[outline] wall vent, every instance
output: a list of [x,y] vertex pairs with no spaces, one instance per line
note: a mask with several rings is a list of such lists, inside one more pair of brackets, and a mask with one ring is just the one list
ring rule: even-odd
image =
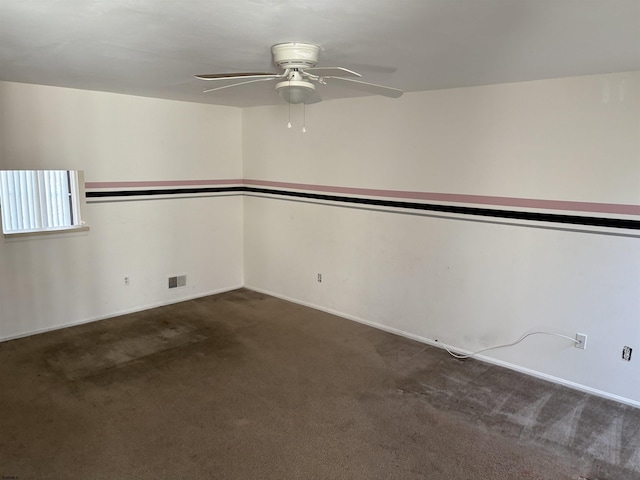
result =
[[181,275],[177,276],[172,276],[168,278],[168,288],[171,289],[181,287],[185,287],[187,283],[187,280],[186,275]]

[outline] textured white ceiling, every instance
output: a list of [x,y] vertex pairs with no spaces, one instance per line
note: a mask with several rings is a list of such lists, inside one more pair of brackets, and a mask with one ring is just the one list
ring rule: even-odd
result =
[[[61,86],[225,105],[246,106],[282,103],[271,82],[262,82],[203,95],[202,91],[211,85],[193,78],[193,74],[251,71],[276,71],[271,62],[270,46],[278,42],[313,42],[321,47],[319,66],[343,66],[360,72],[366,81],[416,91],[622,71],[640,70],[640,0],[181,0],[0,0],[0,80]],[[324,86],[320,92],[324,100],[360,95],[349,89]]]

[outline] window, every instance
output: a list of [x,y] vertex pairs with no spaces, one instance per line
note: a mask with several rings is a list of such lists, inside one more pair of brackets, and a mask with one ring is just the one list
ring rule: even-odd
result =
[[72,229],[76,230],[83,227],[81,212],[82,199],[79,194],[83,189],[82,172],[70,170],[2,170],[0,174],[0,208],[2,215],[2,227],[4,235],[40,232],[55,232]]

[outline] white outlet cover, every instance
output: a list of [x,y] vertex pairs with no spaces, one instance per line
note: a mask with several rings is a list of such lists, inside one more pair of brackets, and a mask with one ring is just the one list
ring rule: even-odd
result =
[[577,333],[576,336],[576,340],[575,347],[581,349],[586,349],[587,341],[587,335],[585,334]]

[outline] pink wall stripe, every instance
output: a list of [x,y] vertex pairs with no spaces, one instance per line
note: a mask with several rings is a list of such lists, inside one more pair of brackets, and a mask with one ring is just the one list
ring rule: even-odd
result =
[[136,181],[114,182],[85,182],[85,188],[89,189],[110,188],[136,188],[159,187],[179,187],[194,186],[217,185],[237,184],[242,186],[243,180],[241,179],[224,179],[220,180],[186,180],[164,181]]

